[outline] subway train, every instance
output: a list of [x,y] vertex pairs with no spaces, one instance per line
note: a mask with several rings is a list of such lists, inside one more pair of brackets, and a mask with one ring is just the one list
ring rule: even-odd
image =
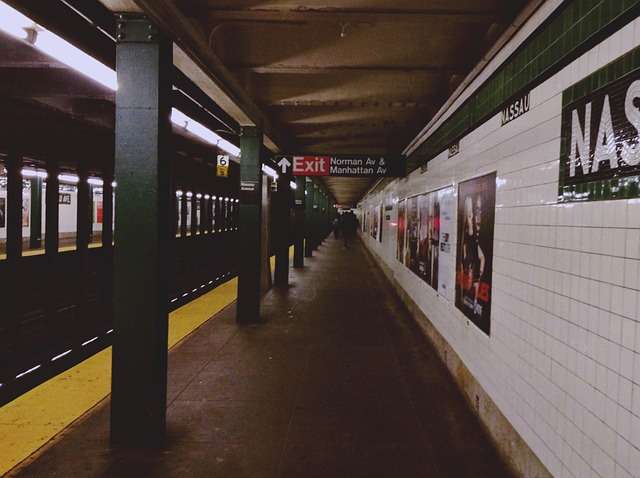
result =
[[[14,123],[4,125],[0,138],[0,319],[0,406],[49,378],[110,345],[113,331],[111,298],[113,246],[117,244],[115,200],[119,188],[113,177],[113,130],[90,127],[46,111],[39,104],[14,104]],[[239,165],[231,160],[226,178],[216,175],[216,160],[221,151],[174,124],[174,154],[171,163],[173,205],[169,207],[172,231],[167,236],[173,251],[167,259],[170,281],[167,302],[169,309],[174,309],[234,277],[236,269],[239,204]],[[11,217],[19,219],[20,224],[11,228]]]

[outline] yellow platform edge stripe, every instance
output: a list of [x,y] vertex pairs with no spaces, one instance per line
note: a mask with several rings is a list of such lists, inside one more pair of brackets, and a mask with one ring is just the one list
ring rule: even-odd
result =
[[[0,408],[0,477],[29,457],[75,421],[93,408],[110,394],[111,378],[111,346],[52,378]],[[234,302],[237,297],[237,277],[170,313],[169,321],[168,347],[171,348],[223,309]],[[271,256],[270,261],[271,271],[275,266],[275,257]],[[293,247],[290,247],[290,258],[293,254]]]

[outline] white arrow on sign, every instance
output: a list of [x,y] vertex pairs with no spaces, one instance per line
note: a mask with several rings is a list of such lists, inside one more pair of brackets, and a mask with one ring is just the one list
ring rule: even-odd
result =
[[291,163],[287,158],[283,158],[277,163],[279,167],[280,167],[283,174],[286,174],[288,168],[291,167]]

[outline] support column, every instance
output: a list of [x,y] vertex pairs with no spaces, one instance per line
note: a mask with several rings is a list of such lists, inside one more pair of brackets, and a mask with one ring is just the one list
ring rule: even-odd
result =
[[30,249],[35,250],[42,248],[42,190],[43,180],[41,176],[37,176],[30,179],[30,184],[31,192],[30,196],[31,204],[30,206],[31,212],[30,233],[29,244]]
[[23,162],[22,156],[15,151],[10,151],[6,162],[7,176],[7,231],[6,248],[7,260],[14,262],[22,256],[22,206],[23,202],[22,191],[22,178],[21,171]]
[[276,257],[274,279],[275,285],[283,287],[287,287],[289,283],[289,268],[290,226],[291,189],[290,184],[292,179],[290,173],[286,174],[279,174],[277,186],[277,199],[274,210],[277,216],[275,236],[276,242],[276,248],[275,253]]
[[261,152],[263,139],[262,131],[255,127],[243,127],[240,142],[241,153],[240,170],[240,232],[239,237],[240,245],[237,308],[237,320],[241,325],[260,322],[260,296],[261,252],[262,178]]
[[180,237],[186,237],[188,228],[187,227],[188,203],[188,199],[186,195],[186,190],[183,190],[180,199],[180,208],[181,212],[180,217],[181,217],[180,226]]
[[294,265],[295,268],[304,268],[304,257],[305,253],[304,249],[305,237],[305,194],[306,178],[298,176],[296,180],[297,189],[295,190],[294,197]]
[[119,87],[116,94],[115,172],[118,189],[116,199],[116,218],[117,246],[114,250],[114,327],[111,410],[111,441],[113,445],[127,447],[158,447],[164,442],[166,423],[168,303],[168,259],[171,253],[171,197],[170,176],[172,152],[170,120],[172,73],[172,43],[161,36],[147,18],[141,15],[118,15],[116,59]]
[[314,234],[313,235],[314,227],[314,209],[313,209],[315,198],[315,186],[312,180],[305,178],[306,189],[305,208],[305,257],[312,257]]
[[88,177],[88,172],[83,168],[78,170],[79,180],[77,187],[77,250],[80,255],[85,254],[88,249],[88,245],[90,240],[91,227],[92,227],[90,215],[90,188],[87,181]]
[[312,231],[313,238],[312,242],[313,250],[315,250],[319,247],[321,240],[321,228],[320,224],[321,222],[320,218],[321,214],[321,203],[322,193],[317,183],[314,182],[313,185],[314,192],[313,215],[313,233]]
[[59,167],[57,162],[54,158],[49,158],[46,165],[47,169],[47,179],[45,197],[46,206],[45,211],[45,254],[51,259],[55,258],[58,253],[59,239],[59,179],[58,181]]
[[188,199],[191,205],[191,212],[190,217],[191,215],[190,221],[191,219],[190,232],[191,236],[196,236],[198,233],[197,209],[197,193],[193,192],[191,197]]

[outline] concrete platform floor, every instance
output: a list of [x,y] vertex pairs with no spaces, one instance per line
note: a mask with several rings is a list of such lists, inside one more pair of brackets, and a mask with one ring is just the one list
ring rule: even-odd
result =
[[193,333],[170,353],[169,376],[168,442],[164,451],[110,450],[108,444],[109,403],[104,403],[61,435],[12,475],[24,477],[194,477],[257,478],[280,477],[312,478],[319,477],[487,477],[496,478],[510,476],[446,370],[360,244],[346,251],[338,240],[327,239],[302,271],[292,271],[290,290],[271,290],[263,301],[264,325],[239,328],[234,323],[235,307],[229,307]]

